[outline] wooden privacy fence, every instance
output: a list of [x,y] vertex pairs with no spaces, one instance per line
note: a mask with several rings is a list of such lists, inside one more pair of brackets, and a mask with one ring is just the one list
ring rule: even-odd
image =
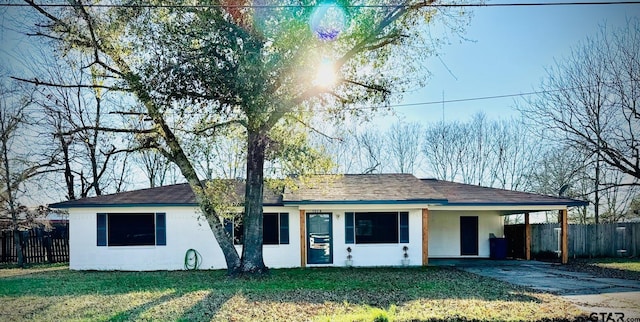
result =
[[[608,223],[604,224],[569,224],[568,237],[569,257],[595,257],[640,256],[640,223]],[[539,258],[548,257],[559,251],[560,226],[557,222],[553,224],[531,224],[531,254],[533,258]],[[506,225],[504,230],[508,245],[508,256],[518,258],[525,258],[525,224]]]
[[[37,228],[21,232],[22,236],[22,245],[25,263],[44,263],[69,262],[69,247],[68,230],[66,225],[61,225],[50,231],[46,231],[40,228]],[[0,231],[0,263],[17,263],[17,255],[14,242],[13,231]]]

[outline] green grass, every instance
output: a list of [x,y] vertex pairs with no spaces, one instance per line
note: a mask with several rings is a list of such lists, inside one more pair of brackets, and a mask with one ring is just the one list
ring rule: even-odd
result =
[[122,321],[129,320],[238,321],[266,320],[307,321],[391,321],[420,320],[511,320],[574,319],[583,313],[554,295],[536,293],[504,283],[449,268],[404,268],[342,269],[341,268],[272,270],[269,277],[249,280],[227,278],[224,271],[126,272],[86,272],[70,271],[64,266],[40,266],[26,269],[9,268],[0,270],[0,320],[27,320]]
[[588,259],[582,258],[571,260],[569,264],[565,268],[570,270],[590,273],[599,277],[618,278],[636,280],[640,280],[640,258],[621,258],[596,258]]
[[640,273],[640,258],[604,258],[600,259],[593,259],[589,261],[594,265],[607,268],[611,268],[621,270],[632,272]]

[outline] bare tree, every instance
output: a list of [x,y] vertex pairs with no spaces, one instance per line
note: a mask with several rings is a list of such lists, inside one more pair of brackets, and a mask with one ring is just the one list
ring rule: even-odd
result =
[[422,149],[426,161],[426,168],[432,172],[437,179],[452,181],[458,180],[459,176],[462,159],[462,154],[465,153],[464,148],[464,143],[466,134],[462,124],[456,121],[447,123],[441,122],[428,126],[425,131]]
[[504,189],[511,189],[515,190],[526,191],[530,189],[529,178],[531,174],[536,168],[532,165],[538,160],[542,145],[538,137],[532,136],[520,121],[513,119],[495,122],[493,129],[491,149],[492,149],[490,156],[493,160],[490,169],[490,177],[494,179],[492,186]]
[[238,126],[230,126],[222,130],[214,133],[210,136],[203,138],[195,139],[185,143],[189,152],[189,156],[193,159],[196,170],[202,178],[206,179],[221,178],[234,179],[243,178],[245,175],[246,153],[246,143],[243,138],[245,134],[242,128]]
[[358,149],[358,161],[360,166],[361,172],[365,174],[374,173],[382,173],[387,160],[387,156],[385,152],[385,138],[382,133],[372,129],[366,129],[361,132],[356,134],[355,139]]
[[161,186],[163,186],[170,167],[170,162],[160,153],[152,149],[148,149],[140,151],[135,156],[137,163],[144,173],[148,180],[149,186],[151,188]]
[[16,89],[11,89],[1,82],[0,87],[0,214],[8,214],[11,220],[18,265],[23,267],[25,263],[22,246],[21,222],[29,218],[21,218],[25,216],[32,216],[32,212],[19,202],[19,198],[24,192],[25,185],[34,178],[46,172],[55,164],[56,160],[41,156],[35,152],[33,138],[28,134],[33,132],[29,128],[35,125],[34,115],[30,115],[28,108],[31,104],[30,96],[23,93]]
[[393,124],[386,134],[386,143],[388,150],[390,165],[392,172],[407,173],[414,173],[416,165],[419,161],[420,153],[421,138],[422,128],[420,124],[415,122],[411,123],[402,123],[398,122]]
[[323,134],[315,133],[314,134],[311,139],[312,144],[319,150],[323,151],[326,155],[330,156],[335,164],[335,171],[338,173],[356,173],[363,172],[359,169],[358,158],[358,147],[356,143],[356,138],[353,132],[341,130],[338,130],[331,134],[321,133]]
[[527,179],[536,158],[536,143],[524,129],[518,120],[488,121],[483,114],[475,114],[471,120],[465,123],[457,121],[446,123],[442,122],[427,126],[423,136],[422,151],[425,157],[425,167],[439,179],[509,189],[528,190]]
[[98,85],[104,81],[94,71],[88,73],[74,67],[75,63],[67,63],[63,60],[53,61],[46,59],[36,66],[46,65],[50,68],[36,68],[43,74],[39,77],[70,86],[35,86],[34,104],[41,107],[46,116],[46,127],[39,131],[53,139],[51,153],[61,153],[64,166],[62,170],[68,200],[106,193],[105,189],[112,191],[122,191],[126,183],[123,176],[127,173],[129,149],[124,145],[126,140],[122,134],[111,131],[109,126],[114,124],[114,115],[109,115],[113,104],[109,99],[109,94],[98,86],[81,87],[81,84],[88,83]]
[[487,176],[491,167],[490,163],[495,163],[495,159],[492,156],[492,144],[491,140],[495,138],[493,131],[495,124],[488,122],[485,114],[481,113],[477,113],[472,116],[471,121],[465,125],[465,133],[466,143],[464,146],[465,152],[460,155],[462,162],[460,169],[463,183],[481,185],[493,186],[494,178]]
[[[557,196],[582,199],[587,199],[592,191],[592,181],[588,174],[588,163],[579,151],[570,147],[562,146],[552,146],[545,151],[542,150],[541,156],[536,164],[532,167],[533,171],[528,175],[527,179],[530,191],[543,194]],[[571,221],[579,223],[587,223],[589,215],[585,206],[584,208],[574,209],[569,213]],[[557,217],[557,213],[547,214],[547,221],[551,222],[555,221]]]
[[546,79],[540,84],[540,94],[519,107],[531,122],[539,125],[541,129],[554,131],[556,141],[582,150],[589,154],[595,165],[594,202],[595,221],[599,222],[599,212],[601,184],[601,162],[631,177],[640,178],[640,143],[638,136],[640,129],[640,20],[634,18],[627,21],[626,28],[611,32],[604,25],[599,34],[589,38],[573,50],[569,56],[564,58],[548,69]]
[[629,177],[615,168],[609,166],[601,167],[600,174],[600,178],[604,184],[599,195],[600,206],[603,210],[600,214],[600,222],[617,222],[626,218],[631,205],[632,199],[638,191],[639,185],[628,185],[629,181]]
[[630,203],[629,208],[626,215],[624,219],[628,219],[627,220],[636,218],[640,217],[640,194],[636,194],[632,199]]

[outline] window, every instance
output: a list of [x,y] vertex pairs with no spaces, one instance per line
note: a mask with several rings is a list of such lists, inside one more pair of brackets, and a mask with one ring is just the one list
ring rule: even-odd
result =
[[345,243],[350,244],[366,244],[389,243],[409,243],[409,221],[407,212],[369,212],[357,213],[347,212],[345,215]]
[[[289,227],[288,223],[289,215],[288,213],[263,213],[263,244],[268,245],[289,244]],[[232,235],[235,244],[240,246],[243,242],[243,224],[237,220],[236,221],[225,219],[224,225],[228,234]]]
[[143,246],[166,245],[166,213],[129,213],[123,214],[119,213],[115,214],[97,213],[97,246]]

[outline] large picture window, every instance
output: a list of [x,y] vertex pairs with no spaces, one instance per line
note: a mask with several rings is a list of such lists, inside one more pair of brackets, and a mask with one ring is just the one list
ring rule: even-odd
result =
[[110,214],[100,212],[97,216],[97,246],[143,246],[166,245],[166,215],[163,213],[119,213]]
[[372,244],[395,243],[409,243],[409,233],[408,212],[347,212],[345,215],[345,242],[348,244]]
[[[288,213],[263,213],[263,244],[268,245],[289,244],[289,226]],[[225,222],[225,228],[228,234],[231,234],[236,245],[241,245],[243,242],[243,234],[244,228],[242,223],[238,220],[235,221],[226,219]]]

